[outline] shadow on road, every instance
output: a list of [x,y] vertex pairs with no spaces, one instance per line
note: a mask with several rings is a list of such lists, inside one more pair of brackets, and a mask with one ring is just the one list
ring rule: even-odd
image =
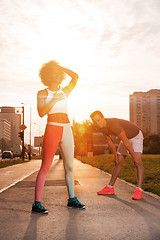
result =
[[23,240],[36,240],[37,238],[37,231],[38,233],[37,225],[37,221],[40,219],[38,218],[47,217],[47,213],[46,215],[42,215],[34,214],[31,213],[31,219],[26,231],[24,235]]
[[77,209],[68,208],[68,212],[69,216],[68,221],[66,228],[65,236],[65,240],[69,240],[73,239],[75,240],[79,238],[79,234],[80,234],[77,223],[78,213],[79,215],[80,211],[85,211],[83,210],[78,210],[77,212]]
[[[159,233],[159,216],[157,211],[157,214],[153,213],[157,210],[158,206],[157,205],[152,203],[152,202],[147,201],[144,199],[138,200],[132,200],[132,202],[129,202],[116,196],[117,195],[103,195],[103,197],[106,197],[114,199],[126,205],[131,208],[137,213],[143,217],[148,227],[148,232],[150,235],[151,239],[157,240],[159,239],[158,235],[153,238],[154,234]],[[150,210],[148,210],[149,208],[149,206],[146,210],[146,205],[147,203],[150,207]],[[153,225],[154,225],[154,233],[153,233],[152,229]],[[142,206],[139,206],[139,202],[141,205]],[[154,211],[152,211],[154,206]],[[152,228],[151,226],[151,221],[152,223]],[[143,206],[142,204],[143,202],[144,204]],[[134,204],[137,203],[136,205]],[[144,205],[145,207],[143,207]],[[156,229],[156,233],[155,231]],[[136,219],[135,220],[136,222]]]
[[[42,218],[48,217],[48,214],[37,214],[31,213],[30,217],[31,219],[29,223],[23,238],[23,240],[34,240],[38,239],[37,233],[39,232],[38,225],[38,221],[41,217]],[[26,187],[24,188],[30,187],[34,187],[35,185],[36,180],[32,181],[24,181],[17,184],[16,187],[22,188]],[[53,161],[53,166],[49,169],[52,170],[56,171],[56,169],[61,162],[59,159],[55,161]],[[47,185],[51,186],[54,185],[49,182],[52,182],[53,184],[53,181],[46,180],[45,183],[44,188]]]

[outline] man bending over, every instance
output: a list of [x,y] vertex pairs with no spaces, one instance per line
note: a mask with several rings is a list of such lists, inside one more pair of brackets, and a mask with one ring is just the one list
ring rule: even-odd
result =
[[[114,155],[114,161],[115,165],[113,171],[109,184],[105,186],[102,190],[96,193],[99,194],[114,194],[114,185],[118,176],[119,176],[122,166],[123,163],[127,155],[130,153],[132,157],[132,161],[134,166],[136,167],[137,173],[137,187],[134,194],[133,193],[132,199],[139,199],[143,198],[142,193],[142,188],[141,190],[143,180],[144,170],[142,161],[143,143],[143,135],[140,129],[133,123],[129,121],[121,119],[113,118],[104,118],[103,114],[99,111],[94,111],[90,116],[92,120],[100,131],[101,132],[103,133],[109,147]],[[121,140],[118,147],[117,152],[115,146],[110,136],[111,135],[117,136],[117,137]]]

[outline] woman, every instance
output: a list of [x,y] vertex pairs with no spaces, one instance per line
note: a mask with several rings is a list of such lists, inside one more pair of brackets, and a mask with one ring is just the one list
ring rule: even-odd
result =
[[[72,131],[67,112],[67,98],[70,93],[76,85],[78,78],[77,74],[70,70],[60,66],[56,61],[50,61],[45,63],[40,70],[39,75],[43,84],[48,87],[43,90],[40,90],[37,95],[37,107],[39,116],[42,117],[48,115],[47,123],[43,139],[42,160],[41,167],[37,176],[36,182],[35,193],[35,202],[32,206],[32,212],[39,213],[47,214],[48,212],[41,204],[41,196],[46,176],[49,169],[58,146],[59,145],[61,150],[65,172],[65,178],[69,196],[68,203],[67,207],[74,207],[84,209],[85,205],[81,204],[75,196],[74,193],[74,181],[73,170],[74,148],[74,143]],[[61,88],[60,85],[65,78],[67,73],[72,78],[68,86]]]

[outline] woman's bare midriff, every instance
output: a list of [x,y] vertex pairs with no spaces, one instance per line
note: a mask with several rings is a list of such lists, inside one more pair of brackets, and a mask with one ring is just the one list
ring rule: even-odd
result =
[[69,123],[70,122],[68,116],[68,114],[64,113],[55,113],[53,114],[49,114],[48,117],[48,122],[52,122],[63,123]]

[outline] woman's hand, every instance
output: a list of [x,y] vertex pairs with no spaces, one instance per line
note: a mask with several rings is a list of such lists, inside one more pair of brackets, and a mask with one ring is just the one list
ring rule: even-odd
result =
[[52,97],[51,95],[51,99],[50,101],[46,103],[47,94],[46,90],[42,90],[38,92],[37,97],[37,108],[39,116],[42,117],[46,115],[52,108],[56,103],[57,102],[64,99],[65,98],[65,94],[63,93],[55,93]]
[[56,102],[64,99],[65,98],[65,94],[63,93],[55,93],[53,96],[52,100]]

